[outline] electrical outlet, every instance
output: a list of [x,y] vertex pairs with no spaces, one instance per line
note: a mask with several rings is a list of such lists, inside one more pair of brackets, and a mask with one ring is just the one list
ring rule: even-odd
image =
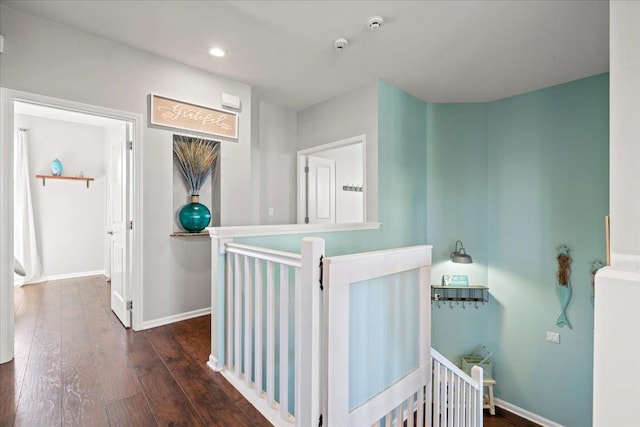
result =
[[268,207],[268,214],[269,216],[273,216],[274,214],[274,208],[270,207],[269,209]]
[[560,342],[560,337],[559,333],[551,332],[552,331],[547,331],[547,341],[552,343],[559,344]]

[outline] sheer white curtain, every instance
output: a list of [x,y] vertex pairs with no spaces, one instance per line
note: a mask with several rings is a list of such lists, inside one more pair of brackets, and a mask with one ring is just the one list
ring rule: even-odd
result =
[[15,138],[14,163],[14,255],[16,259],[23,267],[26,274],[23,278],[14,274],[14,284],[18,286],[23,284],[39,282],[44,280],[44,274],[40,256],[38,251],[34,218],[32,206],[28,158],[28,138],[26,130],[19,129]]

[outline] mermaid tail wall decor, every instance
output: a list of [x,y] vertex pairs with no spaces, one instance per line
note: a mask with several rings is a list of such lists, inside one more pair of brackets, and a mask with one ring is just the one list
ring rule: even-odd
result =
[[556,289],[561,308],[561,312],[556,322],[557,326],[562,327],[566,325],[572,330],[571,324],[566,315],[566,310],[571,298],[572,292],[571,286],[569,278],[571,272],[570,267],[571,259],[569,255],[569,249],[566,245],[562,245],[557,248],[558,252],[557,258],[558,262],[557,280]]

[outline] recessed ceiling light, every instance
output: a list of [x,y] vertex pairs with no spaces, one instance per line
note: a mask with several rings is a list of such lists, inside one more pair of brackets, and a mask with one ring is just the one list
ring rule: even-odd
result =
[[226,53],[224,49],[217,47],[213,47],[209,49],[209,54],[216,57],[221,57],[225,56]]

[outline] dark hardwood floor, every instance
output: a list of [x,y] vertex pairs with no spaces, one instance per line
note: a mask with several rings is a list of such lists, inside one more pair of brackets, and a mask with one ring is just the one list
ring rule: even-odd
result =
[[210,370],[206,365],[210,351],[210,315],[140,332],[125,329],[110,310],[110,289],[103,277],[88,277],[35,284],[15,289],[15,361],[0,365],[0,426],[271,426],[221,375]]
[[[228,427],[270,426],[266,419],[220,375],[210,370],[206,365],[210,350],[210,315],[140,332],[125,329],[110,310],[110,286],[99,276],[32,284],[15,290],[15,361],[0,365],[0,426],[222,426]],[[499,409],[494,417],[485,412],[485,426],[492,427],[536,425]]]
[[541,427],[539,424],[529,421],[503,409],[496,407],[496,415],[493,416],[488,413],[488,409],[485,410],[483,419],[485,427],[507,427],[511,426],[526,427]]

